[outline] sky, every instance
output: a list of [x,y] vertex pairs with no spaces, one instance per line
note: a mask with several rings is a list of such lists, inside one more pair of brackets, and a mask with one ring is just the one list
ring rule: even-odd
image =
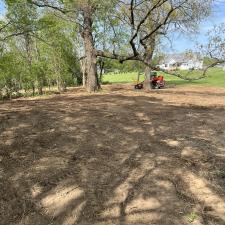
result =
[[218,0],[213,3],[212,13],[205,21],[200,24],[198,33],[197,34],[192,36],[193,37],[188,37],[184,35],[179,34],[175,34],[171,36],[172,40],[172,48],[168,45],[167,51],[174,52],[183,52],[190,49],[195,51],[196,46],[196,42],[203,44],[207,41],[206,35],[207,31],[208,31],[213,28],[213,26],[218,24],[225,23],[225,0]]
[[5,10],[4,4],[2,0],[0,0],[0,18],[2,18],[4,16]]
[[[167,44],[168,47],[165,48],[166,51],[171,52],[183,52],[186,50],[195,50],[196,44],[196,42],[204,44],[206,40],[206,35],[207,31],[211,29],[215,25],[222,23],[225,23],[225,0],[216,0],[213,4],[212,14],[205,21],[200,24],[199,29],[200,27],[199,32],[191,37],[188,37],[184,35],[178,34],[171,35],[172,44],[172,48],[171,49],[171,45]],[[0,0],[0,18],[4,17],[5,9],[4,5],[3,0]]]

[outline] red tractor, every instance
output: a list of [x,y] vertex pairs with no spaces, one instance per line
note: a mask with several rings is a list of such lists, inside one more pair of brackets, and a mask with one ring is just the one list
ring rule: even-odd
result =
[[150,77],[150,85],[152,89],[157,89],[164,88],[165,86],[165,81],[163,75],[159,75],[158,77],[156,72],[151,72]]
[[148,80],[151,89],[157,89],[164,88],[165,86],[165,81],[163,75],[159,75],[158,77],[157,72],[153,71],[151,72],[150,73],[148,79],[145,80],[145,81],[139,82],[140,74],[138,74],[138,78],[135,85],[134,86],[135,89],[143,89],[144,87],[144,83],[148,82],[147,81]]

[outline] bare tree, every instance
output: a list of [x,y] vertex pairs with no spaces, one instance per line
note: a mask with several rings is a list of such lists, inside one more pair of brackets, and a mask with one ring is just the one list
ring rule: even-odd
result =
[[208,71],[209,69],[221,64],[225,64],[225,25],[223,22],[222,24],[216,25],[210,30],[208,31],[206,35],[207,39],[206,44],[197,44],[197,49],[199,49],[200,54],[204,57],[209,61],[202,71],[197,77],[190,76],[192,72],[191,71],[187,72],[184,76],[176,72],[167,72],[170,74],[178,77],[182,79],[191,81],[196,80],[205,79],[208,75]]
[[222,23],[222,24],[215,26],[209,31],[208,30],[207,37],[208,39],[206,44],[204,45],[200,45],[200,49],[203,55],[211,59],[211,63],[206,67],[203,74],[205,75],[209,68],[215,67],[216,65],[225,63],[225,23]]
[[129,1],[125,0],[123,1],[119,1],[117,9],[117,17],[120,19],[123,26],[127,26],[130,31],[130,36],[129,43],[132,50],[129,55],[111,54],[108,52],[97,51],[97,56],[106,57],[117,59],[122,62],[126,60],[138,60],[143,62],[147,65],[151,65],[152,55],[158,40],[173,31],[188,28],[194,29],[199,21],[209,14],[210,5],[211,1],[204,1],[204,5],[202,0],[197,1],[189,0],[159,0],[155,1],[149,0],[141,1],[131,0]]

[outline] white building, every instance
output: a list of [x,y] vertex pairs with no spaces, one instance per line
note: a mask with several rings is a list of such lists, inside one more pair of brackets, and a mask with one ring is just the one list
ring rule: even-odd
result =
[[203,58],[202,60],[200,56],[201,55],[192,53],[193,54],[182,53],[184,54],[172,54],[165,56],[164,60],[158,65],[159,68],[165,70],[193,70],[198,70],[203,69]]

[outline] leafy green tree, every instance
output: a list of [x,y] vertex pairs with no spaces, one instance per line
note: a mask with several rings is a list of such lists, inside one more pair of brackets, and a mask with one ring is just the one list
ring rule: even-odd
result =
[[76,85],[81,83],[81,75],[78,60],[74,43],[74,35],[76,35],[76,31],[70,23],[56,18],[53,14],[48,11],[39,12],[37,7],[24,1],[7,1],[8,11],[7,10],[6,20],[1,23],[4,29],[4,33],[2,33],[1,51],[0,62],[1,66],[0,71],[0,86],[4,93],[8,96],[23,89],[26,92],[31,89],[34,95],[37,89],[38,94],[43,94],[43,87],[46,86],[50,87],[57,84],[59,90],[62,91],[66,89],[67,85]]

